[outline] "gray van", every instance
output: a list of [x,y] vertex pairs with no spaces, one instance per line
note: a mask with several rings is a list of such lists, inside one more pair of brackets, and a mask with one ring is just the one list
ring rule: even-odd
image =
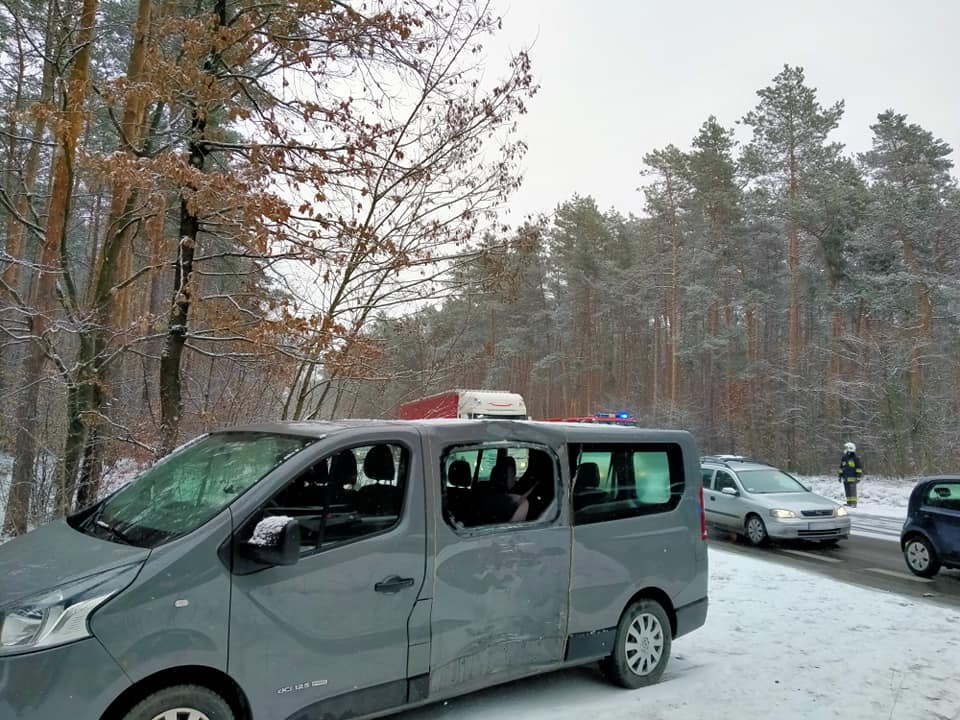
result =
[[314,720],[373,717],[558,668],[598,661],[610,680],[629,689],[657,682],[667,664],[672,640],[704,624],[707,611],[707,563],[698,452],[689,433],[577,424],[504,421],[353,421],[249,426],[205,435],[183,446],[125,487],[90,508],[0,546],[0,713],[2,720]]

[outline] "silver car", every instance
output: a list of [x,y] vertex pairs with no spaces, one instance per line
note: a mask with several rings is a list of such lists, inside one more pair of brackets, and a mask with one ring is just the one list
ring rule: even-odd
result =
[[705,456],[701,461],[705,517],[709,526],[744,536],[755,546],[766,544],[770,539],[800,539],[832,543],[849,537],[851,524],[846,507],[813,492],[790,475],[770,465],[738,456]]

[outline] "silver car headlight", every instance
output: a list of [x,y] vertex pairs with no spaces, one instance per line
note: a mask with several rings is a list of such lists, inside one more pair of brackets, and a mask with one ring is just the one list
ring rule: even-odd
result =
[[846,516],[849,514],[847,508],[843,506],[838,506],[835,511],[835,515],[839,517]]
[[770,509],[770,515],[775,518],[783,519],[790,518],[796,518],[797,516],[795,512],[791,510],[781,509]]
[[91,636],[87,621],[92,612],[131,583],[138,572],[143,563],[136,563],[86,577],[14,602],[0,608],[0,656],[21,653],[63,644]]

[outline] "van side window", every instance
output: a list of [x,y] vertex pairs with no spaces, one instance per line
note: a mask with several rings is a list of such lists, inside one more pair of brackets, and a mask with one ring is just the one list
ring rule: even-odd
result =
[[323,459],[288,483],[265,507],[265,516],[288,516],[296,519],[301,527],[301,556],[391,529],[400,519],[407,480],[408,455],[406,448],[393,444],[378,444],[345,449]]
[[683,494],[684,482],[682,452],[679,446],[671,444],[588,444],[570,446],[571,457],[576,457],[573,494],[574,524],[587,524],[670,511],[677,507]]
[[557,464],[553,455],[545,449],[529,446],[502,446],[497,445],[450,449],[442,458],[442,477],[443,515],[446,522],[455,530],[496,525],[554,520],[560,509],[556,502],[558,478]]

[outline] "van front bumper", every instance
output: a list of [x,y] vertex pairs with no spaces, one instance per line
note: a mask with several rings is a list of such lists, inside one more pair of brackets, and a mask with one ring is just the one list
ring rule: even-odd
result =
[[18,655],[0,656],[0,718],[14,720],[99,720],[112,701],[130,685],[130,680],[96,638],[88,638],[68,645]]

